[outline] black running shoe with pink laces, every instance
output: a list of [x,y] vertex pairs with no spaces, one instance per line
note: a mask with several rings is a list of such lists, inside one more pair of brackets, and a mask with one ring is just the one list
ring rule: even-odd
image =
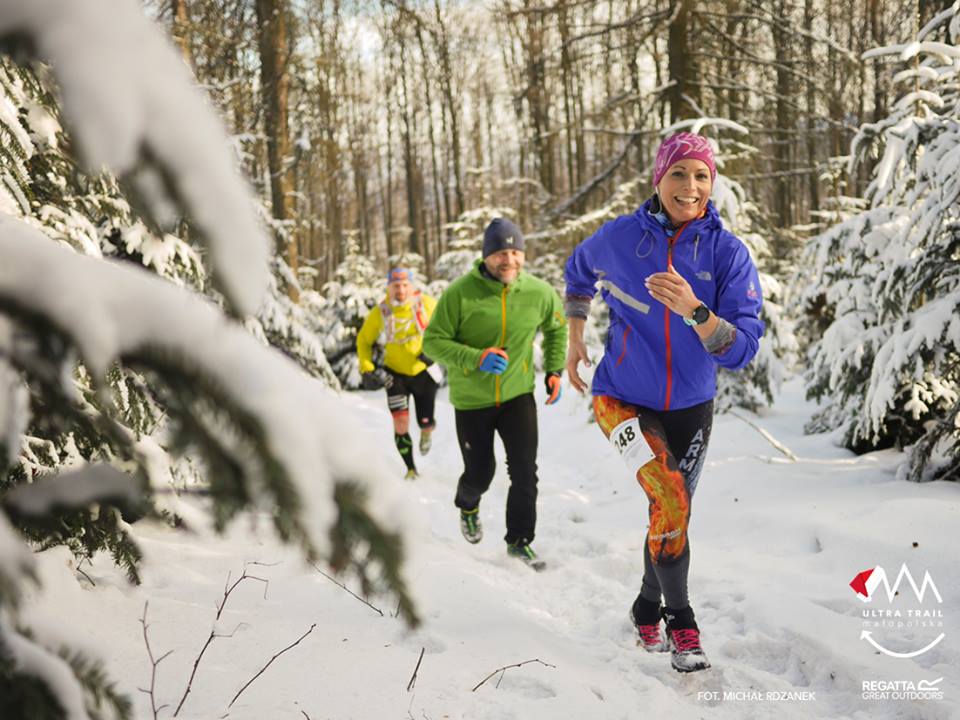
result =
[[671,664],[674,669],[683,673],[695,672],[709,668],[710,664],[702,648],[700,641],[700,633],[692,610],[689,606],[679,610],[664,608],[663,616],[667,624],[667,638],[669,649],[671,653]]
[[636,629],[639,635],[637,644],[649,652],[663,652],[667,650],[667,644],[661,628],[662,609],[660,603],[648,600],[639,595],[629,610],[630,621]]

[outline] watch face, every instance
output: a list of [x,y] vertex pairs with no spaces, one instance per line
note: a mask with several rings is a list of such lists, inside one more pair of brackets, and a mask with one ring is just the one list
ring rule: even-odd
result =
[[709,319],[710,313],[709,309],[704,305],[702,304],[695,309],[692,315],[692,319],[699,325],[705,323]]

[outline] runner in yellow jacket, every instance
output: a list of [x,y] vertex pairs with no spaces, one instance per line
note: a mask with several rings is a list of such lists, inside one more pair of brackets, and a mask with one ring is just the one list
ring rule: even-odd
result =
[[[422,352],[423,333],[436,307],[436,300],[416,289],[412,269],[399,267],[390,270],[387,277],[387,295],[367,316],[357,336],[357,354],[364,387],[370,389],[381,387],[386,388],[388,405],[393,418],[396,446],[407,468],[406,479],[416,479],[417,475],[413,454],[413,444],[409,431],[409,396],[413,394],[417,423],[420,429],[419,447],[421,455],[426,455],[431,447],[431,437],[435,426],[434,409],[440,371]],[[374,364],[372,347],[381,335],[385,334],[384,367],[379,368]]]

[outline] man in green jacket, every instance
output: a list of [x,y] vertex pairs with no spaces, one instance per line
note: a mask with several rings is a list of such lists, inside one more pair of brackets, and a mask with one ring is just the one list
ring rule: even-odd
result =
[[567,328],[560,297],[548,284],[524,272],[525,242],[520,230],[511,221],[496,217],[484,231],[482,258],[469,273],[455,280],[442,295],[424,335],[424,353],[447,368],[450,398],[455,410],[457,434],[465,467],[459,480],[455,503],[461,513],[461,531],[468,542],[477,543],[483,538],[478,508],[481,496],[489,488],[495,472],[494,433],[499,434],[505,450],[510,481],[506,510],[507,552],[539,570],[545,567],[530,547],[535,535],[537,486],[536,463],[538,436],[534,388],[533,345],[537,331],[541,332],[548,405],[558,401],[561,389],[560,372],[564,365]]

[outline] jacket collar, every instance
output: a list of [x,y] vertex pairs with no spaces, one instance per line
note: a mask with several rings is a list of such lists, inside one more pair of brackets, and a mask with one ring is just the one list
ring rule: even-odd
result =
[[[489,274],[485,267],[482,259],[477,259],[470,274],[474,276],[496,292],[500,293],[505,286],[503,283]],[[513,291],[525,282],[525,278],[527,274],[525,270],[521,270],[517,277],[508,287],[510,292]]]
[[[634,213],[634,217],[646,228],[665,233],[668,237],[672,236],[676,230],[660,207],[659,199],[654,195],[642,204],[638,210]],[[722,222],[712,200],[709,199],[703,216],[690,222],[690,230],[701,231],[709,229],[718,229],[722,227]]]

